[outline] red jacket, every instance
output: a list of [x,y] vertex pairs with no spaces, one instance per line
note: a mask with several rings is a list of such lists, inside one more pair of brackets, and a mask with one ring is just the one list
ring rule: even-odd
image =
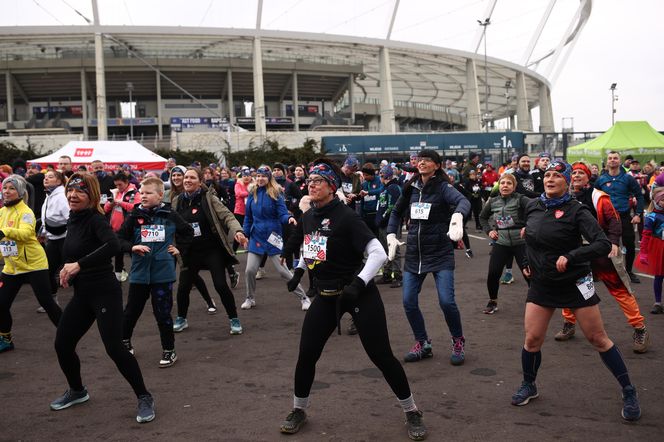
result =
[[110,222],[113,231],[118,232],[124,221],[125,215],[132,211],[135,205],[140,202],[140,195],[135,185],[130,183],[122,194],[119,190],[114,198],[115,203],[107,202],[104,206],[105,213],[111,213]]

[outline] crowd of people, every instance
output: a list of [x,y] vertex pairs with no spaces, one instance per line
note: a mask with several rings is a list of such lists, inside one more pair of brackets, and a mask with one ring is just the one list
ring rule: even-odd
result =
[[[106,351],[135,392],[138,402],[137,422],[154,420],[154,399],[144,384],[131,337],[149,298],[162,345],[158,366],[165,369],[176,363],[175,335],[187,329],[190,291],[194,285],[213,315],[218,308],[199,273],[207,270],[226,313],[231,336],[244,333],[233,291],[240,280],[238,253],[246,253],[245,294],[240,310],[249,310],[257,305],[257,281],[265,276],[268,260],[305,313],[295,374],[293,408],[279,429],[284,433],[296,433],[304,424],[317,362],[332,331],[341,331],[341,315],[349,313],[348,333],[358,335],[372,362],[381,370],[404,412],[410,439],[421,440],[428,436],[422,413],[416,406],[404,371],[390,347],[379,285],[402,290],[404,312],[414,337],[414,345],[402,357],[406,363],[432,358],[434,346],[418,302],[427,273],[432,275],[439,304],[448,327],[450,364],[459,366],[465,362],[466,344],[460,310],[455,301],[455,249],[463,249],[468,260],[474,259],[467,223],[486,236],[492,246],[486,277],[488,302],[482,312],[491,316],[498,311],[499,284],[512,284],[514,259],[528,286],[524,319],[525,337],[521,355],[523,379],[511,402],[521,407],[539,396],[535,380],[542,358],[541,348],[556,308],[562,308],[563,326],[554,339],[564,342],[574,337],[577,323],[623,389],[622,418],[637,421],[641,413],[637,395],[620,352],[605,333],[594,283],[602,280],[633,328],[633,352],[646,353],[651,341],[632,286],[641,283],[632,266],[654,277],[652,314],[661,314],[664,271],[664,164],[644,164],[611,151],[604,166],[579,162],[570,165],[543,152],[534,156],[520,154],[498,167],[480,162],[480,155],[472,152],[464,161],[444,160],[436,150],[424,149],[411,154],[408,163],[360,163],[354,155],[346,157],[341,166],[324,157],[307,164],[224,167],[217,164],[180,166],[171,158],[162,172],[137,173],[127,166],[117,166],[112,173],[98,159],[73,171],[71,158],[62,156],[57,165],[1,166],[2,194],[0,205],[0,245],[4,262],[0,283],[0,353],[13,350],[11,306],[22,284],[29,283],[43,311],[57,328],[54,347],[69,388],[50,405],[57,411],[90,399],[82,380],[75,346],[96,320]],[[71,300],[62,308],[57,296],[60,286],[74,288]],[[122,283],[128,280],[127,299],[123,307]],[[172,314],[176,282],[176,317]],[[636,256],[637,232],[641,249]]]

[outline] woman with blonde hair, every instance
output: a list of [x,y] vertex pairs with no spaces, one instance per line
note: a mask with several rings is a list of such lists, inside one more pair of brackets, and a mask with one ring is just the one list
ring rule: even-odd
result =
[[[256,185],[249,194],[246,205],[243,230],[249,237],[248,254],[246,271],[247,297],[241,308],[250,309],[255,306],[256,276],[260,262],[264,254],[267,254],[268,258],[273,264],[282,279],[289,281],[293,276],[286,266],[280,262],[279,258],[283,248],[283,240],[282,225],[287,223],[296,225],[297,223],[294,217],[288,213],[282,191],[272,176],[269,166],[261,166],[256,173]],[[302,309],[307,311],[311,302],[299,284],[294,291],[300,300]]]

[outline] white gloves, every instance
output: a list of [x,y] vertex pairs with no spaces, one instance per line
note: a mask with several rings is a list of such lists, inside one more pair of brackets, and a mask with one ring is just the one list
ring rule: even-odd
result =
[[389,261],[393,261],[395,257],[396,253],[398,247],[404,244],[405,243],[400,241],[396,238],[396,234],[392,233],[388,234],[386,238],[388,246],[388,259]]
[[449,226],[449,230],[447,234],[449,238],[453,241],[458,241],[462,239],[463,235],[463,216],[460,212],[455,212],[451,217],[450,225]]

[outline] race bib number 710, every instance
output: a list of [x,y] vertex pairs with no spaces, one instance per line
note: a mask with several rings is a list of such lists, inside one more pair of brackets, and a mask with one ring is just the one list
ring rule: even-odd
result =
[[142,242],[146,243],[157,242],[165,242],[165,229],[163,225],[146,225],[141,227],[141,238]]

